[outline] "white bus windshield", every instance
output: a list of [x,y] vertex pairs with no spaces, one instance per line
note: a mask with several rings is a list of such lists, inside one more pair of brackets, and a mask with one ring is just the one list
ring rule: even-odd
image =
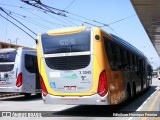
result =
[[16,56],[16,51],[5,52],[1,51],[0,54],[0,72],[4,72],[11,71],[13,69]]
[[0,62],[15,62],[16,52],[15,51],[13,52],[0,53]]
[[41,38],[42,42],[43,50],[44,54],[47,54],[62,53],[75,52],[90,51],[90,30],[87,29],[87,30],[77,33],[71,34],[57,35],[51,36],[46,34],[42,34]]

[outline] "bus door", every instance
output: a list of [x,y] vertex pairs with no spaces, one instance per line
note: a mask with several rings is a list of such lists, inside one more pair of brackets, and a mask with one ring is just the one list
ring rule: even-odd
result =
[[35,68],[36,81],[36,88],[38,91],[41,90],[40,79],[39,70],[38,69],[37,56],[34,56],[34,68],[35,66],[34,70]]
[[25,67],[23,69],[23,74],[22,72],[23,76],[23,80],[24,88],[23,88],[25,92],[31,93],[35,93],[36,91],[36,81],[35,66],[35,62],[34,58],[37,56],[26,54],[24,56],[24,63]]

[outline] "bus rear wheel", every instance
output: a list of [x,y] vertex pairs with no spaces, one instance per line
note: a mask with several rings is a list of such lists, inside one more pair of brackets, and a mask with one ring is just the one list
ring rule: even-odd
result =
[[133,97],[136,97],[136,85],[134,81],[133,86]]
[[130,101],[131,99],[131,89],[129,83],[127,86],[127,100]]
[[30,97],[31,95],[31,93],[24,93],[25,97]]

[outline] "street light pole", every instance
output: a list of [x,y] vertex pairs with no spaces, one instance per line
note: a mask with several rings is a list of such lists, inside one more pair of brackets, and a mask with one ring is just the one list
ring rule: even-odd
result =
[[11,39],[8,39],[9,42],[10,40],[9,47],[11,47]]
[[17,40],[21,40],[18,38],[16,38],[16,46],[17,44]]

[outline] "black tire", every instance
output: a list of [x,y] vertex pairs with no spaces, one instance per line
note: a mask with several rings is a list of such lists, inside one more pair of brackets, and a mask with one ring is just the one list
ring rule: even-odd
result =
[[133,86],[133,97],[137,96],[136,95],[136,86],[134,81]]
[[25,97],[27,97],[27,98],[31,96],[31,93],[24,93]]
[[136,97],[136,85],[134,81],[133,86],[133,101]]
[[127,98],[129,102],[131,99],[131,88],[129,84],[127,86]]

